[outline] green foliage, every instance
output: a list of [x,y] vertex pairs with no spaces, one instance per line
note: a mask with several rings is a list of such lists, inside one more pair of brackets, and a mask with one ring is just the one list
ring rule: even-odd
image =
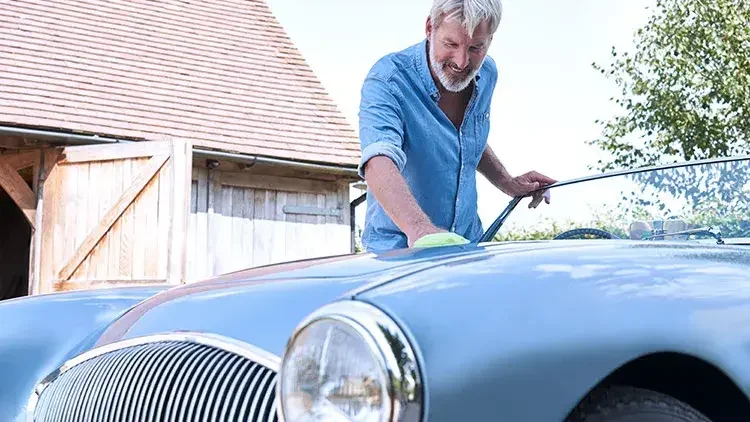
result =
[[688,215],[683,218],[691,227],[711,227],[721,230],[723,238],[742,237],[750,237],[750,222],[747,211],[722,212],[717,205],[713,204]]
[[657,0],[655,10],[645,26],[635,33],[635,51],[621,53],[612,48],[613,63],[607,68],[594,63],[593,67],[617,84],[621,90],[621,96],[614,100],[624,111],[608,121],[597,121],[603,128],[601,138],[589,142],[610,154],[612,159],[598,162],[597,168],[602,171],[663,163],[665,158],[690,160],[747,153],[750,145],[750,2],[746,0]]
[[363,232],[362,228],[358,225],[357,225],[355,230],[354,243],[354,253],[361,253],[365,252],[365,250],[362,244],[362,232]]
[[[665,218],[664,216],[648,212],[637,201],[621,202],[614,208],[606,207],[602,210],[594,213],[593,218],[574,221],[569,219],[561,222],[546,218],[542,219],[531,227],[515,227],[511,225],[509,229],[504,229],[494,237],[494,241],[551,240],[556,236],[568,230],[585,227],[600,229],[614,234],[622,239],[629,239],[628,228],[633,221],[651,221]],[[720,201],[702,203],[698,208],[685,210],[673,214],[668,218],[677,218],[687,223],[687,229],[700,228],[712,228],[720,230],[724,238],[739,237],[750,237],[750,215],[747,210],[727,211]],[[699,235],[700,238],[707,238],[709,235]]]
[[511,225],[509,229],[505,229],[497,233],[493,240],[500,241],[543,240],[551,240],[556,236],[568,230],[585,227],[590,228],[595,228],[609,232],[621,238],[628,238],[628,233],[626,230],[633,219],[648,217],[637,211],[635,213],[620,207],[613,209],[606,208],[596,213],[590,219],[583,221],[574,221],[569,219],[562,222],[557,221],[547,218],[540,219],[532,228],[519,227]]

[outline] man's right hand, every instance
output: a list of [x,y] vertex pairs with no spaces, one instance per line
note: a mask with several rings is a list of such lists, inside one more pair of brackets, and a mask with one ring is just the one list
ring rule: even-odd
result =
[[422,225],[414,227],[408,230],[407,234],[408,242],[408,247],[413,247],[415,242],[423,237],[431,234],[440,233],[447,233],[447,230],[442,229],[430,224],[431,225]]

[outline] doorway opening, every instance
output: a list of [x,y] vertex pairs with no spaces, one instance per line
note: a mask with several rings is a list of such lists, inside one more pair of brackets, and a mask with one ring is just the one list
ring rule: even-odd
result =
[[[31,226],[21,210],[4,189],[0,188],[0,301],[28,295],[29,291],[29,275],[30,251],[32,236]],[[30,187],[33,174],[31,167],[18,172]]]

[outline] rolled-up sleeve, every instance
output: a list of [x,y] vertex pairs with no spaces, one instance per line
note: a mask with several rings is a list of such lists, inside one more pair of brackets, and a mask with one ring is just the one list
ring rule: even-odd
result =
[[406,164],[406,158],[403,148],[404,127],[401,110],[397,98],[392,91],[389,83],[372,76],[367,77],[362,88],[359,115],[359,132],[361,151],[361,158],[358,169],[359,176],[364,179],[364,167],[368,160],[375,156],[381,155],[389,157],[401,172]]

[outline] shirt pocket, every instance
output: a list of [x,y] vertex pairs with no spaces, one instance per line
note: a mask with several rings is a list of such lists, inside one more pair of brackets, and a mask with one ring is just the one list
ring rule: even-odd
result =
[[490,129],[490,115],[489,110],[478,113],[475,116],[475,129],[476,143],[475,141],[476,149],[476,154],[480,160],[483,153],[487,144],[488,136]]

